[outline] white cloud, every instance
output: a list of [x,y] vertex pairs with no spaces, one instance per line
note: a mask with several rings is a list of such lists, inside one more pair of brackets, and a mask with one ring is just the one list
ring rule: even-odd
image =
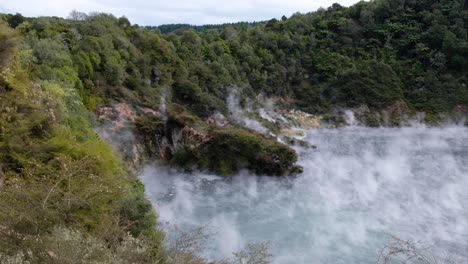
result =
[[279,18],[283,15],[289,16],[296,12],[306,13],[315,10],[320,7],[327,7],[336,2],[348,6],[359,1],[355,0],[292,0],[288,1],[280,0],[236,0],[226,1],[204,0],[193,1],[189,0],[182,0],[176,1],[172,0],[136,0],[132,1],[118,0],[51,0],[43,1],[21,0],[11,0],[0,4],[0,12],[13,13],[20,13],[26,16],[54,16],[67,17],[71,10],[75,9],[82,12],[90,12],[94,11],[111,13],[117,16],[126,16],[134,23],[145,25],[157,25],[171,23],[210,24],[243,21],[258,21]]

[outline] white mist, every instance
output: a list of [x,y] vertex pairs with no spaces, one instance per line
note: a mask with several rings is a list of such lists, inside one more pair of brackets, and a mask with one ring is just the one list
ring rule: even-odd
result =
[[162,222],[182,228],[197,226],[207,226],[215,232],[209,248],[201,254],[213,259],[225,258],[248,243],[270,240],[275,263],[375,263],[381,249],[391,234],[410,240],[419,241],[433,253],[442,257],[451,256],[460,259],[462,263],[468,262],[468,144],[468,128],[452,127],[442,129],[421,127],[400,129],[349,127],[334,130],[322,129],[308,131],[305,139],[315,145],[318,149],[297,149],[300,156],[300,164],[304,166],[304,174],[294,178],[254,177],[246,173],[227,179],[205,174],[187,175],[159,166],[147,167],[142,176],[149,197],[158,211]]

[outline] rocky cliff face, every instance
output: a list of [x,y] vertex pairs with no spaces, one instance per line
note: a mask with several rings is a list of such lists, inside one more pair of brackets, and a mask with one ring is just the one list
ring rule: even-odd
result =
[[[440,122],[439,119],[415,112],[403,101],[398,101],[382,111],[372,111],[364,105],[351,109],[343,109],[327,115],[314,115],[292,109],[275,110],[262,108],[246,111],[239,109],[230,112],[232,116],[226,116],[219,112],[204,118],[195,115],[182,106],[169,102],[167,107],[152,108],[132,106],[126,103],[119,103],[98,109],[100,124],[99,132],[102,138],[110,141],[127,162],[132,170],[138,170],[145,162],[158,160],[170,165],[189,171],[204,170],[223,175],[232,175],[242,169],[247,169],[259,175],[287,175],[300,173],[302,169],[296,165],[297,155],[289,145],[304,147],[315,147],[300,140],[305,130],[323,127],[333,128],[348,125],[375,126],[404,126],[416,123]],[[445,119],[460,122],[467,119],[468,110],[460,106],[453,116]]]
[[121,153],[131,169],[138,170],[144,162],[158,160],[168,164],[188,171],[197,170],[206,170],[222,175],[232,175],[242,169],[247,169],[259,175],[279,176],[300,173],[302,168],[296,165],[297,155],[293,149],[288,146],[277,141],[276,137],[270,137],[242,127],[232,122],[222,114],[218,113],[203,120],[189,113],[181,106],[173,104],[169,112],[167,113],[147,108],[136,108],[124,103],[119,103],[111,106],[103,107],[98,111],[98,116],[101,123],[98,130],[101,137],[111,142],[116,150]]
[[297,160],[297,156],[294,150],[284,144],[277,142],[276,138],[263,135],[255,131],[247,129],[230,122],[219,113],[202,120],[185,112],[183,108],[175,105],[165,121],[152,114],[147,114],[140,117],[136,123],[136,127],[140,138],[144,144],[149,157],[158,158],[170,164],[189,171],[197,169],[210,171],[223,175],[231,175],[244,168],[261,175],[287,175],[301,172],[301,168],[295,164]]
[[100,123],[97,130],[101,138],[111,143],[115,150],[119,153],[129,166],[130,169],[136,171],[142,164],[145,150],[144,147],[135,135],[134,130],[134,124],[138,118],[138,112],[148,112],[150,109],[141,108],[137,110],[132,108],[131,106],[125,103],[120,103],[109,106],[101,107],[97,112],[97,116]]

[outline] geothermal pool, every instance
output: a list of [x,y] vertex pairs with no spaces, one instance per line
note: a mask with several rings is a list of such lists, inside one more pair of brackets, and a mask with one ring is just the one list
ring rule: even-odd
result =
[[147,195],[160,215],[160,222],[183,229],[199,226],[209,227],[214,233],[202,255],[211,259],[223,259],[252,242],[269,241],[274,263],[376,263],[380,251],[388,241],[390,234],[407,240],[416,241],[429,252],[441,258],[451,257],[468,263],[468,128],[459,127],[433,128],[420,127],[404,128],[377,128],[347,127],[340,129],[320,129],[307,131],[304,140],[316,145],[316,149],[297,148],[304,173],[296,177],[283,178],[257,177],[244,173],[227,179],[207,174],[188,175],[157,165],[147,167],[141,177],[146,186]]

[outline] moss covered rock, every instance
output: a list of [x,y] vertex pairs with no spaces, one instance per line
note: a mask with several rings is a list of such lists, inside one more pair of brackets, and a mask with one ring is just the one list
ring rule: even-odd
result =
[[162,120],[156,116],[147,114],[139,117],[136,121],[136,129],[147,150],[147,154],[151,157],[163,160],[174,166],[190,171],[197,169],[216,173],[222,175],[232,175],[243,169],[247,169],[259,175],[280,176],[302,172],[302,167],[295,165],[298,159],[296,152],[288,146],[278,142],[275,138],[270,138],[248,129],[232,125],[221,127],[213,123],[203,121],[180,105],[172,104],[166,120]]
[[212,171],[222,175],[230,175],[235,173],[244,168],[248,169],[256,174],[276,176],[286,175],[301,172],[302,168],[296,165],[297,155],[293,149],[272,139],[264,137],[254,132],[239,128],[227,129],[217,129],[209,130],[209,140],[200,145],[188,145],[177,151],[171,163],[175,165],[191,168],[195,167],[199,169]]

